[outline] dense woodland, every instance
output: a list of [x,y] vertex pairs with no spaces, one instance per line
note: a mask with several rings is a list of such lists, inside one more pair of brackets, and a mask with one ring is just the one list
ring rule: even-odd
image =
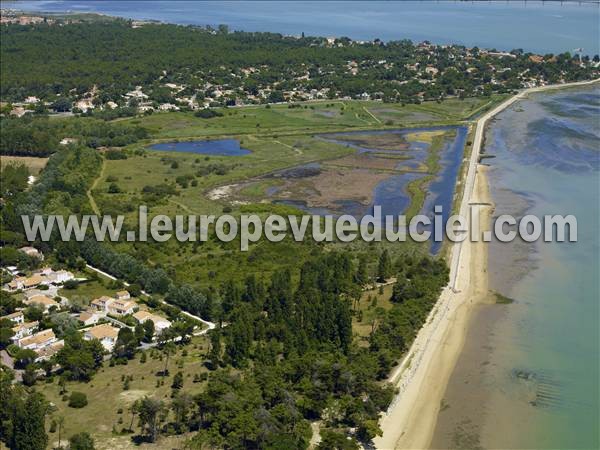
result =
[[414,101],[419,93],[430,99],[451,95],[465,96],[508,91],[521,87],[526,80],[552,82],[590,78],[594,70],[589,64],[580,65],[578,58],[567,53],[556,56],[545,54],[542,62],[533,61],[521,50],[514,50],[509,58],[459,46],[418,46],[407,40],[388,42],[379,41],[359,43],[343,37],[330,44],[325,38],[291,37],[268,33],[229,32],[225,26],[218,31],[198,27],[161,24],[148,24],[138,28],[123,20],[108,22],[30,26],[10,25],[0,27],[2,69],[0,95],[3,101],[21,101],[28,96],[36,96],[47,101],[64,103],[95,90],[94,104],[102,105],[110,101],[122,105],[124,94],[140,85],[151,100],[158,103],[175,102],[174,93],[164,84],[177,83],[185,88],[177,96],[195,96],[198,100],[211,95],[216,88],[235,92],[218,100],[225,103],[269,88],[270,94],[263,101],[283,101],[282,91],[297,89],[305,91],[327,89],[330,97],[355,96],[365,92],[378,95],[387,101]]
[[[447,279],[445,262],[425,257],[405,257],[392,262],[386,251],[380,255],[377,273],[369,273],[363,263],[347,251],[330,251],[318,246],[297,272],[283,269],[266,278],[259,272],[249,275],[243,283],[231,281],[219,286],[189,286],[176,284],[161,268],[153,267],[105,244],[88,241],[81,244],[52,242],[35,244],[70,267],[80,267],[82,261],[89,262],[143,288],[177,307],[202,315],[221,324],[210,335],[210,347],[205,363],[211,370],[206,390],[195,397],[177,389],[171,401],[145,398],[135,404],[140,426],[131,431],[141,440],[155,441],[160,435],[196,431],[195,437],[187,443],[191,449],[209,445],[232,448],[305,448],[311,435],[309,421],[322,419],[325,442],[344,442],[354,449],[357,441],[369,442],[378,432],[378,415],[391,401],[393,389],[384,382],[389,371],[407,348],[430,311]],[[2,235],[8,237],[6,248],[19,245],[23,234],[16,214],[58,212],[79,214],[90,210],[85,191],[98,172],[101,156],[90,147],[63,148],[52,156],[38,183],[29,191],[16,181],[0,212]],[[3,403],[16,406],[2,411],[1,423],[3,440],[11,448],[44,449],[48,438],[42,426],[47,409],[35,388],[31,355],[22,354],[17,357],[22,367],[26,367],[24,382],[32,387],[14,385],[3,391]],[[397,274],[401,281],[393,295],[394,307],[374,324],[367,346],[357,344],[352,335],[353,303],[360,297],[362,285],[371,277],[385,278]],[[62,368],[61,378],[88,382],[102,363],[101,348],[81,340],[79,333],[64,329],[65,347],[55,358]],[[121,332],[112,359],[124,363],[135,356],[137,344],[144,340],[146,330]],[[1,295],[2,314],[12,312],[17,305],[11,295]],[[187,342],[191,329],[183,324],[176,330]],[[11,168],[13,178],[26,175],[22,168]],[[4,370],[1,381],[8,386],[11,374]],[[347,443],[343,430],[356,430]],[[15,261],[24,268],[28,261]],[[164,343],[165,351],[173,343]]]
[[0,154],[28,156],[47,156],[57,151],[62,146],[58,136],[68,136],[75,143],[84,145],[91,148],[112,147],[120,147],[130,144],[147,137],[146,130],[138,126],[126,125],[90,118],[60,120],[50,119],[46,117],[30,117],[26,116],[22,118],[0,117],[0,125],[2,132],[0,136]]

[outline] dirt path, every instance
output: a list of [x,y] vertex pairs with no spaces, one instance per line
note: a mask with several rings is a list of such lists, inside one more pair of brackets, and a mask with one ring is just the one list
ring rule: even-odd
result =
[[378,118],[371,112],[365,107],[363,107],[364,111],[372,117],[376,122],[380,124],[382,123],[380,119]]
[[99,180],[103,179],[106,166],[106,161],[103,159],[100,173],[96,179],[95,179],[90,187],[86,193],[93,211],[97,216],[100,216],[100,211],[98,207],[92,194],[92,192],[96,187]]

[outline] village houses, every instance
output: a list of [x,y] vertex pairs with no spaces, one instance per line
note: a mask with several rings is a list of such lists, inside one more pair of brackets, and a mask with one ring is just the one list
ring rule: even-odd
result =
[[33,350],[37,355],[35,361],[37,362],[48,359],[59,351],[64,345],[64,341],[57,339],[52,329],[47,329],[18,340],[16,343],[20,348]]
[[64,270],[55,271],[49,267],[32,272],[34,273],[30,277],[17,276],[6,285],[6,287],[9,291],[24,290],[35,288],[41,285],[59,285],[75,278],[71,272]]
[[39,323],[37,320],[32,322],[27,322],[21,323],[16,326],[12,328],[14,334],[11,339],[13,343],[17,343],[21,339],[28,336],[31,336],[35,330],[37,330]]
[[85,326],[95,325],[98,322],[102,316],[98,312],[92,311],[84,311],[79,314],[78,318],[79,322],[80,322]]

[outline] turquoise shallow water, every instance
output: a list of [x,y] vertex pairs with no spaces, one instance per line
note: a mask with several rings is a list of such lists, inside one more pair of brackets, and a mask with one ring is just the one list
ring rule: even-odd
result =
[[578,243],[538,243],[534,245],[514,244],[514,252],[499,257],[493,246],[490,257],[491,287],[517,300],[506,309],[506,316],[495,327],[490,354],[490,368],[485,372],[490,399],[482,440],[486,447],[505,448],[599,448],[600,318],[600,247],[598,235],[600,228],[600,87],[583,90],[569,90],[535,96],[517,104],[499,115],[487,135],[486,152],[497,156],[491,161],[490,182],[497,214],[572,214],[578,218]]

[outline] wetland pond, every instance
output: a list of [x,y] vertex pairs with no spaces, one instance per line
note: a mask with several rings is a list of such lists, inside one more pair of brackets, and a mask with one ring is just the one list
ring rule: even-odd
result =
[[152,150],[178,152],[193,153],[206,155],[223,156],[243,156],[251,153],[251,151],[241,147],[239,141],[235,139],[221,139],[217,140],[201,140],[159,143],[151,145],[148,148]]
[[[419,213],[427,215],[433,219],[434,205],[443,206],[442,217],[445,223],[451,212],[456,182],[462,160],[467,134],[467,126],[444,126],[395,130],[346,132],[317,135],[318,139],[355,149],[355,153],[334,159],[292,167],[255,179],[241,185],[235,195],[241,199],[257,200],[250,195],[259,196],[274,203],[289,205],[312,214],[352,215],[358,219],[373,213],[375,205],[381,206],[382,216],[405,214],[411,206],[410,183],[422,179],[423,198]],[[442,242],[432,242],[431,253],[439,253]]]

